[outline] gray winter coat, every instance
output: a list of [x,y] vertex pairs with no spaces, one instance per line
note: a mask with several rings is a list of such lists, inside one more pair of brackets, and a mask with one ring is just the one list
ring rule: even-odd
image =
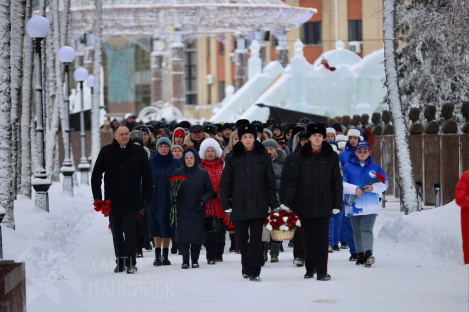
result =
[[280,189],[281,179],[281,175],[285,161],[286,157],[286,153],[285,151],[281,149],[277,149],[277,153],[276,156],[272,161],[272,163],[275,175],[277,193],[278,193]]

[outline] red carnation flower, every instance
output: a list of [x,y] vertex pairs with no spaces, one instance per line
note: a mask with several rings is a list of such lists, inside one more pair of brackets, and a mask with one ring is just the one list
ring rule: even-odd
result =
[[375,177],[380,179],[381,183],[385,184],[385,177],[382,175],[378,173],[375,175],[377,176]]

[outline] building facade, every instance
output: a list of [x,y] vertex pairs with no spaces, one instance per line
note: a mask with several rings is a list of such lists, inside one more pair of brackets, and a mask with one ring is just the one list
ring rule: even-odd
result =
[[[363,57],[374,51],[383,48],[383,28],[382,1],[378,0],[285,0],[288,5],[315,8],[319,11],[308,21],[299,28],[286,31],[286,38],[290,59],[294,53],[293,45],[299,38],[304,44],[304,54],[309,63],[313,63],[323,52],[334,49],[336,40],[342,40],[346,48]],[[198,38],[188,43],[184,43],[184,63],[185,113],[187,117],[197,119],[203,118],[207,119],[213,114],[213,108],[225,98],[226,86],[235,86],[235,57],[236,39],[228,34],[222,42],[211,38]],[[142,108],[151,104],[152,78],[150,59],[151,50],[134,43],[116,41],[105,43],[108,64],[106,68],[105,90],[109,93],[105,96],[110,115],[116,117],[123,116],[127,113],[137,114]],[[169,54],[165,54],[162,64],[164,93],[161,98],[166,101],[171,100],[171,64]],[[273,34],[266,32],[263,36],[265,47],[264,65],[276,59],[276,48],[278,41]],[[246,46],[249,47],[251,41],[246,38]]]

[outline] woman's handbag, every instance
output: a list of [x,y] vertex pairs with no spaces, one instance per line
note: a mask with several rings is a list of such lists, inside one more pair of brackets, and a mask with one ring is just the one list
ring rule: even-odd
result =
[[[205,231],[208,232],[213,232],[218,231],[221,229],[221,225],[217,215],[216,210],[212,201],[210,199],[209,204],[209,215],[210,216],[206,217],[205,224]],[[215,215],[210,215],[212,214],[211,210],[213,210],[214,214]]]

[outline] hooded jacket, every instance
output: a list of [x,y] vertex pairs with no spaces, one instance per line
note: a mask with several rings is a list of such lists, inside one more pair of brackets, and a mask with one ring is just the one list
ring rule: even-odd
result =
[[326,142],[322,143],[321,151],[317,154],[313,153],[312,149],[311,142],[307,142],[300,150],[293,163],[290,174],[286,198],[284,204],[292,209],[301,217],[307,218],[322,217],[332,217],[332,209],[341,209],[342,205],[343,188],[338,155],[333,151],[331,146]]
[[285,151],[279,148],[280,149],[277,149],[276,155],[274,159],[272,159],[272,163],[275,175],[276,185],[276,189],[278,193],[280,189],[281,180],[281,176],[284,164],[287,156]]
[[[353,216],[362,215],[379,214],[379,199],[381,195],[388,187],[388,179],[384,171],[370,156],[363,167],[359,162],[357,157],[353,157],[343,168],[343,180],[345,211],[345,216]],[[351,202],[355,196],[356,187],[362,188],[369,183],[374,180],[377,173],[378,173],[384,176],[386,180],[384,184],[380,182],[373,184],[373,192],[364,192],[361,198],[356,198],[350,206],[346,205]]]
[[221,203],[224,210],[232,209],[231,217],[233,221],[261,218],[267,217],[269,207],[273,209],[279,207],[279,203],[276,194],[275,175],[272,164],[271,158],[262,144],[256,140],[252,151],[247,152],[241,141],[233,146],[233,151],[226,156],[224,168],[219,186]]
[[[178,243],[195,244],[201,244],[205,242],[205,224],[206,212],[205,205],[209,202],[213,195],[213,188],[209,173],[205,170],[198,167],[200,163],[200,158],[197,151],[193,148],[188,148],[183,152],[182,159],[183,167],[174,171],[174,176],[185,176],[187,180],[182,183],[178,193],[177,204],[177,215],[176,240]],[[195,163],[193,167],[187,167],[185,161],[185,157],[188,152],[193,152],[195,159]]]

